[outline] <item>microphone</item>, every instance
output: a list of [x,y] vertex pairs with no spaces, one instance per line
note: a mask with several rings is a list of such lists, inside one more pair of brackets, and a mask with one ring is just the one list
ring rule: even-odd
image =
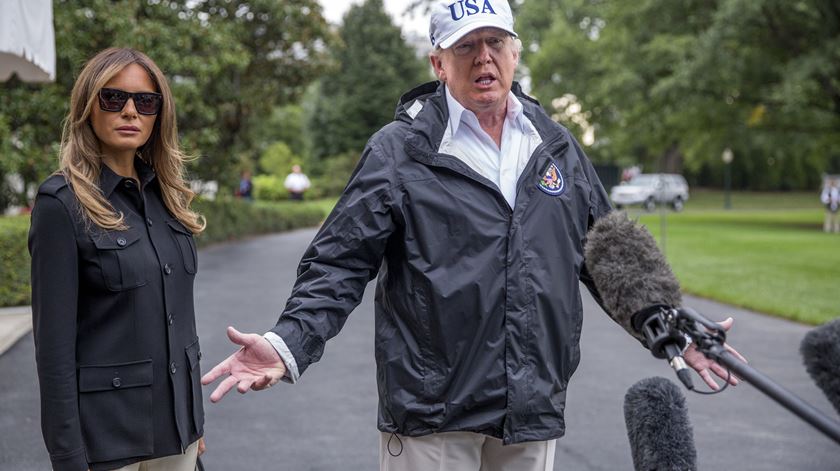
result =
[[694,444],[693,431],[689,420],[684,397],[675,383],[660,377],[654,377],[640,380],[628,390],[624,399],[624,415],[635,471],[696,471],[696,449]]
[[624,213],[615,211],[599,219],[589,231],[584,249],[587,269],[594,283],[609,316],[632,335],[643,342],[656,358],[666,358],[683,384],[690,389],[694,389],[688,369],[681,352],[687,341],[677,330],[668,327],[666,319],[674,306],[679,306],[682,300],[679,284],[652,236],[647,230],[629,219]]
[[801,342],[800,349],[806,369],[811,377],[826,396],[835,409],[840,413],[840,319],[835,319],[816,328],[807,333]]

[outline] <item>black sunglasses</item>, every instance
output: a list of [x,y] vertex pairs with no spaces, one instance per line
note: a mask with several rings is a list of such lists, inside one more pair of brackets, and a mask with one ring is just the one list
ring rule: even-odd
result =
[[158,93],[148,92],[132,93],[117,89],[107,88],[102,88],[99,93],[99,102],[101,110],[111,112],[121,112],[129,98],[133,99],[135,109],[139,114],[148,115],[155,115],[159,113],[162,105],[162,95]]

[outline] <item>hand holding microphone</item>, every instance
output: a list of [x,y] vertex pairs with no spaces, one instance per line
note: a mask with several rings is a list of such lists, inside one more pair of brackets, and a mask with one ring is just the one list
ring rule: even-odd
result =
[[[597,221],[588,234],[585,248],[586,266],[597,288],[608,314],[628,332],[646,345],[654,356],[667,359],[683,384],[689,389],[693,389],[687,367],[693,367],[710,388],[716,390],[720,388],[711,375],[710,371],[734,385],[738,383],[737,378],[728,374],[726,369],[697,351],[694,343],[683,353],[687,341],[681,332],[673,327],[682,299],[679,284],[653,238],[648,231],[629,219],[623,212],[613,212]],[[732,326],[732,319],[720,323],[720,329],[724,332]],[[737,351],[725,344],[726,349],[740,360],[746,361]]]
[[[712,389],[720,389],[711,377],[710,371],[734,384],[739,381],[729,374],[728,369],[840,444],[840,422],[826,416],[821,412],[747,364],[741,355],[725,343],[725,334],[732,324],[731,319],[715,324],[689,308],[679,307],[681,300],[679,285],[652,237],[647,231],[628,219],[624,213],[614,212],[598,220],[588,234],[585,250],[586,267],[601,297],[602,304],[609,315],[626,330],[649,346],[654,356],[667,358],[682,381],[686,382],[685,363],[695,369]],[[693,341],[691,346],[684,352],[678,334],[689,334]],[[836,333],[827,336],[836,340]]]

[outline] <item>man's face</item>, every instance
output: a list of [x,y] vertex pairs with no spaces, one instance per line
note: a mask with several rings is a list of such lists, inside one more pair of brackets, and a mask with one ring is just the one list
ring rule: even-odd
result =
[[431,62],[439,79],[446,83],[453,97],[466,108],[476,113],[491,112],[504,108],[507,96],[511,88],[515,69],[519,59],[519,52],[509,34],[497,28],[488,27],[476,30],[461,39],[451,47],[442,51],[438,56],[430,56]]

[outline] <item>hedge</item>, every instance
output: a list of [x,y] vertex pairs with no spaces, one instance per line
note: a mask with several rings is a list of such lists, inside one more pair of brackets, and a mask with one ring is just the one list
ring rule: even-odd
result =
[[273,203],[249,202],[241,200],[228,199],[213,201],[200,201],[193,207],[207,219],[207,229],[195,239],[200,247],[211,243],[239,238],[244,236],[286,231],[298,228],[315,226],[321,222],[326,216],[323,205],[316,202],[279,202]]
[[0,307],[7,306],[28,305],[30,298],[30,259],[27,246],[27,238],[29,226],[29,216],[16,216],[14,217],[0,217]]
[[[206,217],[208,225],[206,231],[196,238],[197,244],[201,247],[215,242],[233,240],[245,236],[285,231],[298,228],[315,226],[325,218],[325,205],[321,202],[250,203],[242,200],[219,200],[215,201],[198,201],[193,207]],[[0,307],[26,305],[30,303],[30,259],[27,247],[27,239],[29,224],[29,216],[18,216],[14,217],[0,217]]]

